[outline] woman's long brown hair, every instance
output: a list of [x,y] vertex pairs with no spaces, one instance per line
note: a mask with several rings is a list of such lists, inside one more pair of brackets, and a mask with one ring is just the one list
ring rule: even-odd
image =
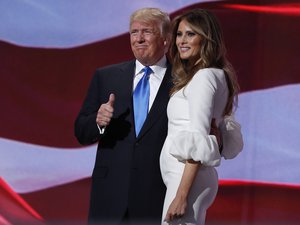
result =
[[[226,51],[221,28],[215,16],[207,10],[199,9],[194,9],[174,18],[172,25],[172,38],[170,51],[170,55],[173,66],[172,72],[174,85],[171,91],[171,95],[186,86],[198,70],[200,69],[212,67],[222,69],[225,74],[229,91],[228,100],[223,115],[229,115],[232,113],[234,106],[237,106],[239,87],[235,71],[226,57]],[[179,24],[183,19],[190,25],[194,32],[195,32],[201,36],[201,49],[199,53],[199,62],[195,65],[189,65],[186,60],[182,60],[179,55],[176,43],[177,32]]]

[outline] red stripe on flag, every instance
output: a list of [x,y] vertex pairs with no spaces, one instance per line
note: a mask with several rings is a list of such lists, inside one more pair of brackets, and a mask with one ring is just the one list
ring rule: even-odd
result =
[[[253,225],[264,224],[296,224],[300,220],[299,207],[300,197],[299,192],[300,186],[269,183],[255,182],[235,180],[221,180],[217,196],[213,204],[208,210],[207,225],[213,225],[228,224],[232,225],[239,224],[249,224]],[[22,197],[42,213],[46,221],[69,222],[77,224],[85,223],[87,219],[91,179],[89,178],[82,180],[32,193],[22,194]]]
[[221,180],[217,196],[215,201],[212,206],[208,210],[207,225],[234,224],[248,224],[255,225],[262,224],[266,225],[271,224],[283,224],[287,225],[292,224],[299,224],[300,218],[299,210],[300,208],[300,196],[299,194],[300,186],[271,183],[257,182],[248,181],[230,180],[227,181]]
[[1,177],[0,178],[0,200],[1,198],[0,215],[3,220],[9,223],[8,221],[13,222],[19,221],[25,222],[25,221],[36,224],[44,219],[21,197],[11,189]]
[[269,182],[254,181],[240,180],[220,180],[219,183],[220,186],[259,186],[267,186],[275,188],[280,187],[285,187],[291,189],[297,189],[299,192],[300,190],[300,184],[288,184],[272,182],[273,183]]
[[232,4],[225,4],[224,7],[233,9],[249,11],[261,13],[281,14],[285,15],[294,16],[300,16],[300,4],[285,4],[264,6],[252,5]]

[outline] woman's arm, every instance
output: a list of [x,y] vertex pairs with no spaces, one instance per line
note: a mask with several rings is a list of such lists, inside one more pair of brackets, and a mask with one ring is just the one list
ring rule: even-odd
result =
[[201,166],[199,163],[192,160],[187,160],[189,161],[186,161],[184,170],[176,195],[174,199],[170,205],[165,218],[165,221],[169,222],[173,220],[174,219],[182,217],[185,213],[187,205],[187,198],[192,185],[195,178],[196,177],[199,166]]

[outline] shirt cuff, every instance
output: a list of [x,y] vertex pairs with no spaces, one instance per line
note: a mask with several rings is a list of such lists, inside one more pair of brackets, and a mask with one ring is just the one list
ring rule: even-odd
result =
[[101,127],[97,124],[98,130],[99,128],[99,133],[102,134],[104,134],[106,126],[105,128],[105,126]]

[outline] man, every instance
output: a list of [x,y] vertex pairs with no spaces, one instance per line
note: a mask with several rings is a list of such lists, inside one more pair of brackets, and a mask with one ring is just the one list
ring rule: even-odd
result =
[[[160,173],[159,164],[159,157],[167,132],[167,121],[166,108],[169,98],[169,91],[171,87],[171,69],[165,55],[169,47],[170,31],[170,20],[168,15],[157,9],[148,8],[139,10],[131,16],[130,25],[130,35],[131,47],[136,60],[110,66],[97,70],[90,85],[87,95],[75,124],[75,133],[78,140],[81,144],[89,144],[99,142],[94,171],[92,177],[92,187],[89,218],[90,222],[104,221],[114,223],[118,223],[124,220],[149,222],[159,224],[162,211],[165,189]],[[134,88],[143,74],[142,70],[144,66],[150,66],[153,72],[149,77],[150,88],[149,111],[147,118],[138,135],[136,137],[132,97]],[[100,134],[103,128],[105,133]]]
[[[156,8],[144,8],[133,13],[130,19],[130,37],[131,47],[136,60],[131,61],[98,69],[93,78],[81,110],[75,122],[75,134],[80,144],[91,144],[99,141],[94,169],[92,177],[92,186],[89,216],[89,223],[106,224],[117,224],[125,222],[133,222],[137,224],[160,224],[165,193],[165,186],[161,177],[159,165],[159,157],[167,132],[167,118],[166,109],[169,98],[169,92],[172,85],[171,80],[171,67],[167,60],[165,55],[168,50],[170,39],[170,20],[168,15]],[[151,68],[149,77],[150,91],[147,116],[140,130],[134,126],[138,124],[137,114],[140,110],[134,109],[135,101],[134,97],[139,81],[143,79],[145,65]]]

